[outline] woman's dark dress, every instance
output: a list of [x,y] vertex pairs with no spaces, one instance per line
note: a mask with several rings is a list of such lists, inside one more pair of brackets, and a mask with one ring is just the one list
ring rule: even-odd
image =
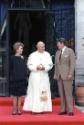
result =
[[12,56],[10,60],[10,95],[17,96],[22,96],[26,94],[27,84],[27,68],[25,60],[19,56]]

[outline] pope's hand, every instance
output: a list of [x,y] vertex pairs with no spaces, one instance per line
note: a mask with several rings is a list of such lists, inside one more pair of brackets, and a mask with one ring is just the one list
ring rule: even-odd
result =
[[37,70],[45,70],[45,67],[41,64],[37,66]]
[[45,68],[46,67],[42,66],[41,70],[45,70]]
[[38,64],[37,69],[37,70],[41,70],[41,68]]

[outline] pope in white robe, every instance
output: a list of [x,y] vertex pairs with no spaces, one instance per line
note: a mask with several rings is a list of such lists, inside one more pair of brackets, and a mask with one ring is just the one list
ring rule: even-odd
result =
[[23,110],[26,111],[32,111],[33,113],[50,112],[52,111],[52,103],[51,98],[50,83],[49,78],[48,71],[52,69],[53,65],[52,60],[50,54],[46,51],[45,50],[45,44],[41,41],[37,43],[37,51],[36,51],[31,54],[30,55],[27,62],[27,66],[30,71],[30,74],[28,82],[29,84],[27,90],[27,94],[24,101]]

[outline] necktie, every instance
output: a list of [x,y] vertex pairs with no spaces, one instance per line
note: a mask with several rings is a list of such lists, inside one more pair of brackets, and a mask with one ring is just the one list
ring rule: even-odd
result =
[[61,50],[59,58],[59,60],[61,60],[62,50]]

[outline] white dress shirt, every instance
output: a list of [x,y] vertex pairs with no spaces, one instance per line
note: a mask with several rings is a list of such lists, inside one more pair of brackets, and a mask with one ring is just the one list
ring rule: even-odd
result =
[[63,54],[66,48],[66,47],[65,45],[62,49],[62,54]]

